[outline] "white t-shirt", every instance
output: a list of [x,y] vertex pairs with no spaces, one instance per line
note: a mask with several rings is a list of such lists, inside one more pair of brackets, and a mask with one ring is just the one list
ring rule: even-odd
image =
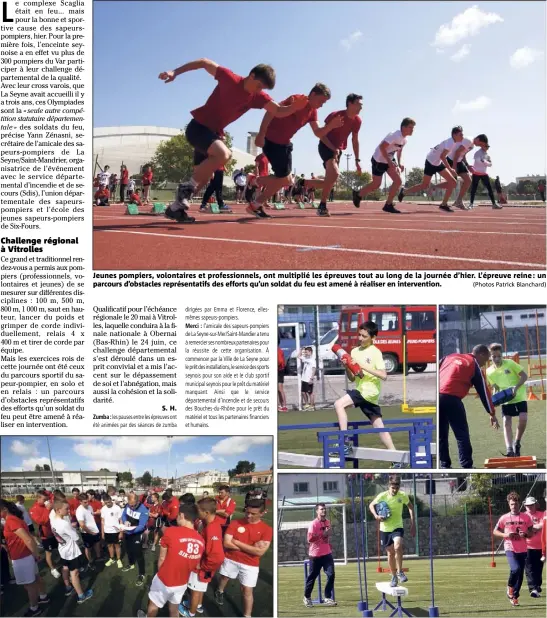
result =
[[236,176],[234,181],[237,186],[239,187],[243,187],[246,185],[247,179],[246,175],[244,174],[238,174],[240,175]]
[[52,523],[52,529],[59,544],[58,549],[61,558],[65,560],[71,560],[81,555],[81,551],[78,545],[79,536],[70,523],[65,520],[64,518],[54,517]]
[[119,522],[122,514],[122,510],[117,504],[113,504],[112,507],[103,506],[101,509],[101,518],[104,522],[103,526],[105,533],[116,533],[120,531],[121,526]]
[[29,526],[34,524],[32,523],[34,523],[27,511],[26,507],[22,504],[16,503],[16,507],[20,510],[23,515],[24,522]]
[[127,188],[128,191],[133,192],[135,188],[136,182],[134,179],[130,179],[128,183]]
[[[53,524],[53,522],[56,516],[56,513],[54,509],[51,509],[50,513],[49,514],[50,524]],[[71,523],[71,518],[69,514],[68,514],[63,518],[69,523]]]
[[[461,142],[454,142],[446,158],[450,158],[453,162],[455,164],[461,161],[468,152],[473,149],[474,145],[472,140],[464,137]],[[458,156],[457,160],[454,160],[454,156],[457,150],[463,146],[464,148],[463,152]]]
[[489,156],[486,151],[481,148],[475,152],[474,157],[474,162],[473,167],[474,171],[478,174],[487,174],[487,168],[492,166],[491,160]]
[[301,377],[302,381],[307,382],[311,382],[315,373],[316,364],[315,359],[311,357],[307,358],[302,356],[301,360],[302,364],[302,370]]
[[102,171],[104,172],[99,172],[98,176],[99,184],[102,186],[108,186],[111,174],[112,173],[108,172]]
[[450,156],[450,151],[455,143],[453,138],[448,138],[430,150],[426,158],[432,165],[438,165],[442,164],[441,155],[445,149],[449,151],[448,156]]
[[379,163],[387,163],[387,161],[383,155],[380,149],[381,143],[386,142],[390,145],[386,148],[388,154],[392,155],[401,150],[407,142],[407,138],[403,136],[401,131],[397,130],[388,134],[377,147],[373,154],[373,158]]
[[97,534],[99,531],[93,514],[93,510],[90,506],[86,507],[80,505],[76,510],[76,518],[79,523],[83,521],[86,529],[81,531],[91,534]]

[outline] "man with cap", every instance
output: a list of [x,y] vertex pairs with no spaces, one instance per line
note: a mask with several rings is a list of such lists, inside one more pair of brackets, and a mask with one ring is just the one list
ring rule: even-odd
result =
[[542,552],[542,542],[541,540],[544,523],[545,512],[539,509],[536,498],[529,496],[524,500],[524,506],[534,525],[534,533],[531,537],[527,539],[527,554],[525,566],[525,570],[530,596],[535,598],[539,597],[542,589],[542,573],[543,569]]
[[460,467],[465,468],[473,468],[472,449],[463,398],[467,396],[471,387],[475,388],[486,411],[490,416],[490,423],[493,428],[498,429],[499,425],[494,406],[483,375],[481,368],[485,366],[490,357],[490,349],[485,345],[477,345],[473,349],[471,354],[450,354],[441,359],[439,365],[439,459],[441,468],[451,468],[451,461],[449,451],[449,428],[453,431],[458,446]]

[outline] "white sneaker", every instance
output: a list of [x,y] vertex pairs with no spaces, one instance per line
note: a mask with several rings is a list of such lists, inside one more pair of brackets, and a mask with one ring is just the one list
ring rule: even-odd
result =
[[51,569],[51,573],[54,578],[57,579],[61,578],[61,574],[58,570],[54,568],[55,569]]
[[337,602],[334,600],[330,598],[325,598],[323,604],[327,606],[337,606]]
[[453,203],[453,205],[452,206],[462,210],[468,210],[467,206],[465,204],[462,200],[458,199]]
[[493,204],[492,209],[503,209],[503,206],[498,203],[494,205]]

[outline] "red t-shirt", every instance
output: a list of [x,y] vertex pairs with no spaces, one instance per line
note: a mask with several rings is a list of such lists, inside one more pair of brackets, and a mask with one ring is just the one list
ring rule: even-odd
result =
[[324,123],[327,124],[337,116],[341,116],[344,118],[344,122],[343,126],[336,128],[329,132],[326,136],[336,149],[343,150],[347,149],[347,140],[350,134],[359,132],[362,122],[360,117],[356,116],[352,119],[347,118],[346,110],[339,110],[341,111],[333,112],[328,115]]
[[247,186],[256,186],[256,178],[257,178],[256,174],[251,173],[247,173]]
[[278,371],[284,371],[285,367],[285,362],[283,350],[279,347],[278,346],[277,353],[278,367]]
[[192,111],[192,115],[197,122],[222,135],[225,128],[251,109],[263,109],[272,99],[266,92],[250,93],[244,90],[244,78],[223,67],[218,66],[216,71],[215,78],[219,83],[203,106]]
[[7,545],[8,554],[12,561],[24,558],[32,554],[21,538],[14,532],[19,529],[22,529],[29,533],[28,527],[23,520],[9,513],[5,520],[4,535]]
[[[97,500],[93,500],[89,502],[89,504],[94,512],[94,517],[97,524],[99,528],[100,531],[101,528],[101,514],[100,512],[103,506],[101,501]],[[99,511],[99,513],[95,514],[96,511]]]
[[179,512],[180,502],[174,495],[171,500],[167,502],[164,509],[164,513],[169,521],[176,520],[178,516]]
[[40,538],[44,539],[53,537],[53,533],[51,527],[49,515],[50,515],[50,510],[44,505],[37,502],[29,509],[29,514],[33,521],[38,524],[39,530]]
[[255,158],[255,162],[257,166],[258,170],[258,175],[262,177],[263,176],[268,176],[268,170],[269,162],[265,154],[261,153]]
[[161,546],[167,548],[167,555],[158,572],[158,576],[164,585],[170,587],[174,587],[186,585],[189,580],[190,573],[197,570],[205,547],[204,541],[200,534],[191,528],[181,527],[171,527],[165,529],[163,536],[160,542]]
[[[260,540],[264,541],[271,542],[273,537],[273,529],[263,521],[254,524],[250,524],[244,519],[236,520],[230,523],[226,531],[226,535],[232,535],[234,539],[249,545],[253,545]],[[239,550],[234,550],[226,549],[225,554],[226,558],[239,563],[251,566],[259,566],[260,557],[249,554]]]
[[132,193],[130,197],[130,203],[134,203],[140,206],[141,205],[142,205],[139,194],[135,193]]
[[127,169],[124,169],[121,175],[121,184],[125,184],[124,185],[128,184],[129,178],[129,173]]
[[[105,198],[109,198],[110,196],[110,191],[105,187],[101,187],[95,194],[95,199]],[[70,505],[73,500],[69,500],[69,505]],[[71,511],[72,513],[72,506],[70,506]]]
[[68,499],[67,501],[69,505],[69,512],[72,520],[75,521],[76,519],[75,514],[77,509],[80,505],[80,500],[79,500],[75,498],[71,498],[73,499]]
[[153,178],[153,174],[152,169],[148,171],[143,173],[142,178],[142,182],[143,186],[146,186],[151,184]]
[[236,504],[234,500],[229,496],[223,500],[218,496],[215,498],[217,511],[221,510],[226,511],[228,517],[220,515],[217,512],[217,517],[221,520],[223,524],[227,524],[227,519],[235,512]]
[[160,503],[156,504],[153,504],[148,507],[150,517],[147,523],[148,528],[155,527],[156,523],[157,517],[153,517],[150,515],[154,514],[158,514],[158,516],[161,516],[162,511],[162,507]]
[[206,524],[202,532],[205,544],[205,549],[198,574],[200,581],[205,582],[211,581],[213,575],[220,567],[225,557],[223,543],[223,537],[221,525],[216,519],[212,523]]
[[[309,103],[302,109],[287,117],[281,118],[274,118],[270,123],[266,132],[265,137],[270,141],[277,144],[285,145],[289,144],[295,133],[307,124],[318,119],[317,110],[312,108]],[[296,99],[305,95],[292,95],[280,103],[285,106],[293,104]]]

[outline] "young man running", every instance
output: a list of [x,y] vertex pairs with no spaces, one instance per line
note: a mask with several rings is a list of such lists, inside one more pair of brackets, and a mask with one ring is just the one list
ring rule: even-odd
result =
[[[350,381],[355,383],[355,389],[350,390],[342,397],[335,402],[335,407],[341,432],[347,431],[348,421],[346,407],[358,407],[367,417],[375,429],[384,427],[381,409],[378,404],[381,390],[381,382],[387,379],[384,360],[381,352],[374,344],[374,339],[378,333],[378,325],[374,322],[368,321],[359,325],[358,334],[360,346],[352,349],[350,356],[361,368],[362,375],[355,375],[346,365],[346,373]],[[383,432],[378,434],[382,442],[387,449],[396,450],[389,432]],[[346,457],[351,456],[353,452],[353,448],[350,436],[345,436],[344,451]]]
[[[506,457],[520,457],[521,449],[521,440],[527,425],[527,401],[525,384],[528,377],[522,366],[511,359],[503,359],[502,346],[498,342],[489,346],[492,363],[486,370],[487,381],[496,392],[510,388],[513,389],[514,396],[509,402],[501,405],[506,449]],[[514,443],[512,437],[512,417],[519,418]]]
[[105,493],[103,497],[104,505],[101,510],[101,533],[102,539],[107,546],[110,558],[105,564],[106,567],[110,566],[116,562],[118,569],[124,568],[121,558],[121,544],[123,537],[121,530],[122,525],[121,520],[122,511],[120,507],[114,503],[111,496]]
[[193,118],[186,128],[186,137],[194,150],[194,171],[190,180],[179,185],[175,202],[166,209],[166,217],[178,222],[190,223],[196,220],[185,213],[189,206],[188,199],[209,181],[215,170],[230,161],[231,153],[222,139],[226,127],[251,109],[263,109],[278,117],[286,117],[303,108],[307,103],[307,98],[299,99],[292,105],[284,107],[277,104],[262,90],[275,88],[275,71],[270,65],[260,64],[252,69],[247,77],[240,76],[208,59],[200,59],[183,65],[174,70],[160,73],[159,78],[166,83],[174,81],[178,75],[203,68],[219,82],[204,106],[191,111]]
[[[416,122],[412,119],[407,117],[402,120],[399,130],[389,133],[377,147],[371,159],[373,180],[359,191],[353,190],[353,204],[359,209],[361,200],[367,195],[380,187],[383,176],[386,172],[392,181],[386,202],[383,208],[384,212],[400,214],[400,211],[393,206],[393,201],[402,183],[401,174],[404,170],[402,162],[402,151],[407,142],[407,137],[412,135]],[[397,155],[397,161],[394,160]]]
[[439,448],[439,459],[441,468],[451,468],[451,461],[449,451],[449,429],[452,428],[457,443],[459,455],[459,463],[462,468],[473,468],[472,448],[465,408],[462,400],[467,396],[470,388],[474,387],[481,400],[483,407],[490,417],[491,426],[495,429],[499,428],[496,412],[484,380],[481,368],[485,366],[490,357],[490,349],[485,345],[477,345],[473,349],[471,354],[450,354],[441,359],[439,365],[439,428],[438,432]]
[[[327,207],[327,200],[339,176],[339,162],[343,152],[347,147],[347,140],[351,134],[357,172],[361,171],[359,155],[359,143],[358,134],[362,123],[359,114],[362,109],[362,96],[352,93],[346,97],[346,109],[330,113],[325,120],[326,125],[337,118],[341,118],[343,122],[342,126],[336,127],[321,138],[318,148],[326,173],[323,181],[315,181],[314,185],[322,188],[320,202],[317,212],[317,216],[330,216]],[[307,186],[313,186],[309,182]]]
[[303,602],[306,607],[313,607],[311,596],[315,582],[321,571],[324,570],[327,580],[324,593],[325,593],[324,606],[336,606],[337,604],[333,598],[335,574],[334,560],[332,554],[332,548],[330,542],[332,532],[331,523],[327,518],[325,503],[320,503],[316,505],[316,518],[313,520],[308,528],[307,537],[309,548],[308,552],[310,561],[310,570],[307,578],[305,582],[305,589]]
[[170,617],[177,617],[179,613],[178,609],[188,584],[192,572],[197,569],[205,547],[203,539],[199,533],[194,530],[194,523],[198,516],[198,511],[195,505],[180,504],[176,525],[165,529],[164,534],[160,542],[160,553],[158,563],[158,571],[153,580],[148,595],[149,601],[146,613],[141,610],[136,615],[140,617],[156,617],[159,610],[168,604]]
[[268,199],[277,193],[283,187],[293,185],[292,168],[292,157],[293,145],[291,140],[296,133],[308,123],[314,134],[320,139],[330,131],[342,125],[342,119],[338,119],[330,124],[320,128],[318,122],[317,110],[321,108],[330,98],[331,94],[329,88],[323,84],[317,83],[311,90],[308,96],[300,95],[292,95],[283,101],[282,105],[291,105],[299,99],[307,100],[306,106],[295,114],[285,118],[274,118],[272,114],[266,113],[262,121],[255,143],[262,148],[270,163],[272,170],[272,175],[259,177],[258,184],[263,191],[252,204],[253,208],[260,209]]
[[445,182],[438,185],[437,188],[445,188],[445,193],[442,202],[439,208],[444,211],[449,212],[454,212],[447,203],[457,183],[457,172],[453,168],[447,158],[455,144],[462,141],[463,137],[463,130],[461,126],[457,126],[452,129],[451,136],[431,149],[426,158],[424,169],[424,174],[422,182],[407,188],[402,187],[399,192],[398,199],[401,203],[405,196],[412,193],[421,193],[429,188],[433,176],[437,173],[441,175]]
[[273,529],[262,520],[265,511],[264,500],[250,500],[245,509],[245,518],[231,522],[227,529],[224,537],[225,559],[220,568],[220,579],[219,586],[215,593],[215,600],[218,605],[223,605],[225,587],[230,579],[239,579],[243,600],[243,614],[246,618],[251,616],[253,605],[253,590],[256,586],[258,580],[260,559],[266,552],[270,546],[273,536]]
[[202,498],[197,504],[199,518],[203,523],[202,535],[205,543],[205,548],[198,570],[191,573],[188,585],[190,592],[190,601],[184,601],[179,607],[179,615],[194,617],[198,613],[203,613],[202,601],[208,585],[225,559],[222,536],[222,530],[219,522],[216,518],[216,501],[212,498]]
[[534,533],[534,525],[529,515],[520,511],[520,496],[515,492],[510,492],[507,497],[510,511],[499,519],[493,531],[493,535],[504,540],[504,547],[510,570],[507,587],[507,596],[512,606],[519,606],[518,600],[523,580],[527,551],[527,541]]
[[[381,540],[381,546],[387,550],[388,562],[392,574],[390,585],[395,588],[398,584],[405,583],[408,579],[403,570],[404,537],[403,518],[403,505],[408,507],[411,523],[411,536],[415,537],[415,526],[413,505],[408,495],[400,489],[401,481],[398,475],[389,475],[389,489],[379,494],[369,505],[369,510],[380,524]],[[377,512],[376,506],[383,502],[387,507],[388,511],[377,510],[385,513],[389,512],[389,516],[381,515]]]

